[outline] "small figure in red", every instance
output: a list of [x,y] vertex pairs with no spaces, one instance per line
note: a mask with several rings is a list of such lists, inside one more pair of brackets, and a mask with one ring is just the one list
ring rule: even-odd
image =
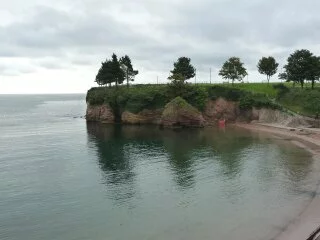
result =
[[221,119],[219,121],[219,127],[221,127],[221,128],[225,127],[226,120],[225,119],[225,118]]

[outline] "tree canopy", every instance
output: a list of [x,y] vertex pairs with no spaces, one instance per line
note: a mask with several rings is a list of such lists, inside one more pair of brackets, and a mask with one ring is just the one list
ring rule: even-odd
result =
[[180,57],[174,64],[174,68],[175,69],[171,70],[171,75],[168,79],[175,81],[180,81],[185,82],[185,81],[194,77],[195,77],[195,69],[191,64],[191,59],[186,57]]
[[257,66],[260,74],[263,74],[267,76],[267,78],[268,84],[270,79],[275,73],[276,75],[277,70],[279,65],[273,57],[269,56],[270,57],[262,57],[259,61]]
[[304,83],[304,82],[308,80],[312,82],[312,88],[314,88],[314,81],[319,80],[320,72],[320,58],[313,55],[309,50],[303,49],[301,50],[297,50],[292,54],[288,57],[287,63],[284,67],[285,71],[286,80],[295,82],[300,83],[300,84],[303,89]]
[[113,54],[111,59],[106,59],[105,62],[102,62],[101,66],[96,76],[96,80],[95,81],[100,86],[114,83],[116,86],[123,83],[126,78],[128,86],[129,82],[134,80],[134,76],[138,74],[138,71],[133,69],[131,62],[131,60],[127,55],[123,57],[119,61],[116,54]]
[[113,53],[112,58],[112,65],[111,72],[113,76],[115,84],[118,85],[118,84],[122,84],[124,80],[125,76],[125,75],[121,67],[116,54]]
[[112,67],[112,63],[111,60],[106,59],[106,61],[101,63],[101,66],[99,70],[97,75],[96,76],[95,83],[96,81],[99,86],[110,84],[113,82],[113,76],[111,72]]
[[238,57],[230,57],[229,60],[224,63],[219,73],[220,77],[221,75],[223,79],[227,79],[232,81],[232,85],[236,79],[237,80],[242,81],[244,77],[248,75],[246,69],[243,65],[243,64]]
[[130,81],[134,81],[135,77],[139,72],[136,70],[134,70],[132,65],[130,57],[128,55],[124,55],[126,56],[120,58],[120,64],[121,68],[125,75],[125,78],[127,82],[127,86],[129,87],[129,83]]

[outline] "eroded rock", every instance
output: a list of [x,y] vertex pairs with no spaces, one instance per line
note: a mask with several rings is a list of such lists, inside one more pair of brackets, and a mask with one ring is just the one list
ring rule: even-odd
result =
[[114,113],[113,112],[110,106],[106,104],[102,104],[104,105],[88,105],[87,107],[86,116],[86,120],[89,121],[98,121],[104,123],[114,123],[115,119]]
[[136,114],[126,111],[123,112],[121,117],[122,123],[129,124],[158,124],[160,123],[163,109],[159,109],[153,110],[144,109],[144,110]]
[[239,104],[236,102],[228,101],[222,98],[218,98],[218,99],[214,101],[212,100],[208,100],[205,107],[204,112],[204,117],[208,122],[212,123],[216,123],[217,121],[221,119],[225,119],[228,121],[232,122],[236,121],[238,116],[240,112],[239,108]]
[[204,127],[205,123],[205,120],[200,112],[194,107],[188,103],[183,99],[181,97],[177,97],[174,99],[166,105],[164,111],[163,111],[160,124],[165,127]]

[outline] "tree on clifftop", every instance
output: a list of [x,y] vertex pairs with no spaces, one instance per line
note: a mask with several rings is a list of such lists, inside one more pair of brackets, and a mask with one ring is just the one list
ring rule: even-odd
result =
[[315,81],[319,81],[320,77],[320,57],[314,56],[312,56],[309,66],[309,70],[307,74],[307,80],[311,81],[312,85],[312,89],[314,89],[314,87]]
[[138,70],[134,70],[132,65],[130,57],[128,55],[124,55],[126,56],[120,58],[120,64],[121,68],[125,75],[125,78],[127,82],[127,87],[129,87],[129,81],[134,81],[135,76],[139,73]]
[[111,72],[113,76],[114,81],[117,87],[119,85],[117,84],[122,84],[125,78],[125,75],[122,69],[121,70],[120,62],[118,60],[117,55],[113,53],[112,58],[112,63]]
[[248,75],[245,67],[243,67],[243,64],[238,57],[230,57],[229,60],[224,63],[219,73],[220,77],[221,75],[223,79],[231,79],[233,85],[235,80],[243,81],[242,80],[243,78]]
[[263,74],[267,76],[267,80],[269,84],[270,77],[272,77],[275,73],[276,75],[277,70],[279,65],[274,58],[270,56],[271,57],[265,58],[267,57],[262,57],[259,61],[257,66],[260,74]]
[[300,83],[301,87],[302,89],[304,85],[304,82],[308,80],[312,82],[312,88],[314,88],[314,81],[319,80],[320,74],[320,58],[315,56],[309,50],[301,49],[303,50],[298,50],[296,51],[288,57],[288,63],[284,66],[286,79],[287,81],[291,81],[295,82]]
[[123,83],[125,76],[125,74],[121,68],[118,60],[116,55],[114,53],[111,60],[107,59],[106,60],[105,62],[102,62],[101,66],[96,76],[95,83],[96,81],[99,86],[115,83],[117,85],[116,86]]
[[171,70],[171,74],[168,79],[173,81],[174,82],[180,82],[184,83],[185,81],[194,77],[195,75],[195,69],[191,64],[191,59],[186,57],[180,57],[174,64],[174,68],[175,69]]
[[101,86],[105,85],[110,84],[113,82],[113,75],[111,73],[111,68],[112,62],[110,60],[106,59],[106,61],[101,63],[101,66],[99,70],[97,75],[96,76],[95,83],[96,81],[98,85]]

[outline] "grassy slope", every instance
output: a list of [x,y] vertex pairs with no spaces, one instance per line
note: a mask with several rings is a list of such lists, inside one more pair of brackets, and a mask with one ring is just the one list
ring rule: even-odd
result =
[[[283,96],[279,98],[277,89],[273,88],[274,83],[266,84],[268,83],[237,83],[232,87],[239,89],[249,91],[255,93],[259,93],[266,94],[270,99],[275,101],[281,105],[285,108],[293,112],[301,114],[307,116],[314,117],[318,113],[320,113],[320,83],[316,83],[314,90],[311,90],[311,83],[306,83],[303,90],[298,83],[294,87],[292,83],[282,83],[289,88],[289,92]],[[227,88],[233,86],[231,84],[219,84]]]
[[116,88],[114,87],[110,88],[102,87],[89,89],[87,96],[87,102],[93,105],[105,103],[109,104],[115,111],[120,112],[127,110],[131,112],[136,113],[144,109],[153,109],[162,108],[175,97],[180,96],[195,107],[201,111],[204,109],[204,106],[207,99],[215,100],[219,97],[222,97],[228,100],[240,102],[240,107],[247,110],[253,106],[257,107],[280,108],[272,102],[269,95],[275,96],[276,92],[271,86],[255,84],[235,84],[234,86],[230,85],[217,84],[213,85],[207,84],[199,84],[195,85],[191,84],[186,84],[182,88],[171,85],[134,85],[129,88],[123,86]]
[[263,93],[267,95],[271,99],[273,99],[284,107],[294,112],[304,115],[308,116],[313,117],[318,113],[320,113],[320,85],[318,82],[315,86],[315,90],[311,90],[311,83],[306,83],[303,90],[300,86],[298,83],[294,87],[292,83],[282,83],[289,88],[289,92],[283,96],[278,97],[278,91],[272,86],[277,83],[266,84],[268,83],[239,83],[234,85],[234,87],[257,93]]

